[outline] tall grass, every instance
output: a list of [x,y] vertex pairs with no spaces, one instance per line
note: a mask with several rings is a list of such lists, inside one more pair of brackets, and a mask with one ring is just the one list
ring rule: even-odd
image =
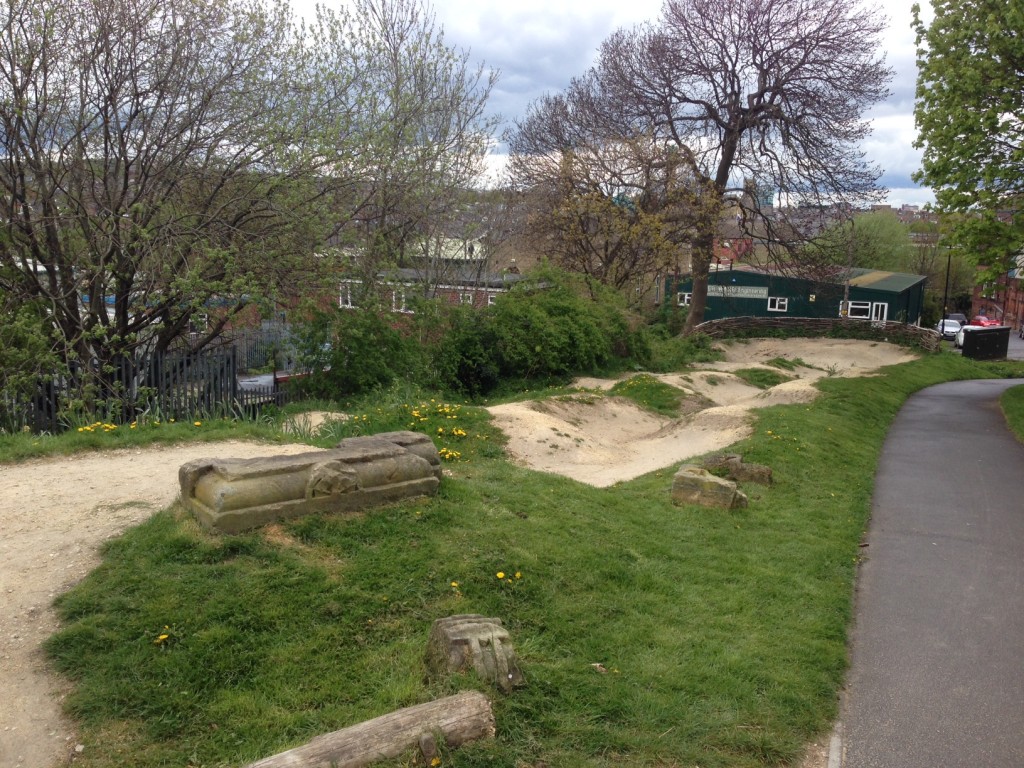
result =
[[793,763],[806,741],[829,728],[844,673],[852,587],[879,451],[889,424],[908,394],[949,379],[1024,373],[944,354],[886,369],[876,378],[822,380],[816,402],[759,410],[753,436],[734,447],[748,460],[771,465],[777,482],[771,488],[747,487],[752,503],[743,511],[717,512],[670,503],[671,467],[603,490],[514,466],[505,460],[482,412],[442,401],[403,396],[361,410],[343,429],[419,426],[426,431],[471,425],[436,497],[377,509],[353,520],[313,517],[239,536],[211,536],[175,506],[107,545],[102,566],[57,602],[65,627],[46,644],[52,661],[75,682],[67,707],[82,725],[80,767],[237,765],[293,746],[319,734],[466,687],[487,688],[470,675],[428,683],[422,661],[431,621],[460,612],[500,617],[509,629],[525,670],[527,685],[508,696],[495,694],[498,737],[444,754],[442,764],[454,766],[767,766]]

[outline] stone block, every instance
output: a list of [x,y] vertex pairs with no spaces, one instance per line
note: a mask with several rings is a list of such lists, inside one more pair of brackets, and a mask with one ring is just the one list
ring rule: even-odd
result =
[[513,688],[524,684],[524,678],[518,664],[508,631],[504,628],[500,619],[474,614],[447,617],[436,620],[431,629],[427,653],[427,667],[430,675],[436,677],[472,669],[484,680],[493,684],[505,693],[509,693]]
[[273,522],[316,513],[355,513],[371,507],[412,497],[436,494],[441,478],[440,458],[432,441],[424,434],[409,432],[393,432],[343,440],[334,449],[314,451],[302,454],[251,459],[200,459],[183,464],[178,472],[182,500],[205,527],[225,533],[236,533]]
[[680,504],[692,504],[710,508],[727,509],[737,509],[746,507],[748,502],[747,497],[739,491],[735,482],[711,474],[708,470],[696,465],[682,465],[673,479],[672,492],[673,501]]
[[773,484],[773,476],[772,469],[765,465],[744,462],[739,454],[716,454],[705,459],[702,464],[704,468],[713,471],[724,471],[728,479],[740,482],[749,482],[769,486]]

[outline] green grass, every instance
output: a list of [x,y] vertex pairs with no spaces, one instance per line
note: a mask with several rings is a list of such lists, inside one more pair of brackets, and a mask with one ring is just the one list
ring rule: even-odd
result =
[[794,371],[799,367],[804,367],[808,368],[812,367],[800,358],[792,359],[780,357],[776,357],[766,362],[767,365],[790,371]]
[[1001,407],[1011,429],[1020,441],[1024,443],[1024,386],[1007,389],[1001,397]]
[[674,417],[678,415],[685,394],[682,390],[664,383],[649,374],[640,374],[616,383],[610,391],[614,395],[625,397],[635,402],[641,407],[658,414]]
[[816,402],[760,410],[753,436],[733,447],[747,460],[772,466],[776,482],[771,488],[748,486],[749,508],[719,513],[670,503],[671,468],[602,490],[517,467],[506,461],[482,411],[394,392],[375,405],[350,403],[347,430],[464,428],[437,498],[384,507],[352,520],[314,517],[240,536],[209,536],[175,506],[106,545],[102,566],[57,601],[65,627],[46,644],[51,660],[75,682],[66,706],[81,725],[79,767],[238,765],[307,741],[315,735],[481,683],[470,676],[428,684],[422,660],[432,620],[461,612],[500,617],[510,631],[525,672],[526,686],[507,697],[493,693],[498,738],[444,754],[444,766],[701,766],[707,768],[786,765],[797,758],[805,742],[830,728],[846,666],[846,638],[860,540],[868,518],[876,462],[888,425],[909,393],[951,379],[1024,374],[1022,366],[982,365],[948,353],[885,369],[878,377],[824,379]]
[[760,389],[767,389],[788,381],[792,380],[792,378],[776,371],[765,368],[749,368],[747,369],[740,369],[733,371],[733,375],[741,379],[750,385]]

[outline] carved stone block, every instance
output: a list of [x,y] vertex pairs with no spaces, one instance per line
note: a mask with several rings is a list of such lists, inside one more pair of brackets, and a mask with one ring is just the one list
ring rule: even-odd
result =
[[744,462],[739,454],[716,454],[705,459],[703,463],[704,468],[712,471],[719,470],[724,470],[728,479],[740,482],[750,482],[768,486],[773,485],[773,476],[772,469],[766,465]]
[[735,509],[747,507],[747,497],[739,491],[735,482],[715,476],[705,469],[695,465],[682,465],[673,479],[672,494],[673,502],[684,504],[693,504],[705,507],[724,509]]
[[181,498],[205,527],[226,533],[235,533],[277,521],[317,513],[352,513],[374,506],[407,498],[435,494],[441,478],[440,458],[432,441],[423,434],[410,432],[393,432],[342,440],[336,448],[294,455],[249,459],[201,459],[185,463],[179,470]]
[[483,679],[493,684],[505,693],[509,693],[515,687],[523,685],[525,681],[518,664],[508,631],[504,628],[500,619],[474,614],[447,617],[437,620],[432,624],[427,653],[427,667],[431,675],[436,676],[473,669]]

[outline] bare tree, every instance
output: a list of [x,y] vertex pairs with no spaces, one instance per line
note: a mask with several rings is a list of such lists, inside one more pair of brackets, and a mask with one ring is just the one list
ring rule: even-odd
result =
[[[666,0],[659,23],[616,32],[602,44],[596,66],[561,95],[538,102],[510,136],[513,178],[518,186],[537,184],[539,156],[586,149],[603,157],[625,145],[644,148],[647,168],[669,168],[690,192],[688,200],[667,206],[681,226],[667,230],[675,245],[690,243],[694,289],[686,330],[703,321],[708,276],[716,233],[727,207],[735,206],[735,220],[775,258],[785,262],[821,223],[805,220],[809,211],[838,206],[840,210],[877,197],[878,171],[865,163],[857,145],[870,132],[862,113],[885,96],[891,73],[876,52],[885,21],[877,10],[859,8],[844,0]],[[785,210],[799,211],[799,216],[767,215],[744,190],[745,183],[774,190]],[[549,180],[556,184],[561,165],[549,159]],[[661,208],[643,208],[669,225]],[[655,185],[667,185],[671,179],[662,176]],[[612,186],[621,180],[608,174]]]
[[95,0],[73,4],[12,0],[0,39],[0,292],[23,304],[44,307],[63,358],[88,373],[101,390],[116,384],[115,363],[165,349],[185,333],[196,314],[208,314],[213,322],[195,346],[210,342],[243,307],[282,295],[309,296],[323,281],[338,282],[322,246],[369,210],[385,210],[392,194],[409,210],[421,199],[431,215],[442,190],[467,179],[484,139],[475,134],[488,89],[477,90],[465,57],[445,47],[415,0],[359,0],[352,11],[320,11],[309,28],[296,24],[286,3],[251,0]]
[[361,163],[363,183],[361,205],[343,229],[341,237],[354,242],[360,255],[357,272],[368,285],[378,272],[397,266],[408,266],[434,242],[462,234],[458,224],[465,208],[466,192],[479,179],[498,118],[486,114],[486,104],[498,74],[482,64],[472,64],[469,52],[450,47],[430,8],[418,0],[354,0],[356,24],[351,38],[356,55],[361,58],[362,116],[374,141],[366,144]]

